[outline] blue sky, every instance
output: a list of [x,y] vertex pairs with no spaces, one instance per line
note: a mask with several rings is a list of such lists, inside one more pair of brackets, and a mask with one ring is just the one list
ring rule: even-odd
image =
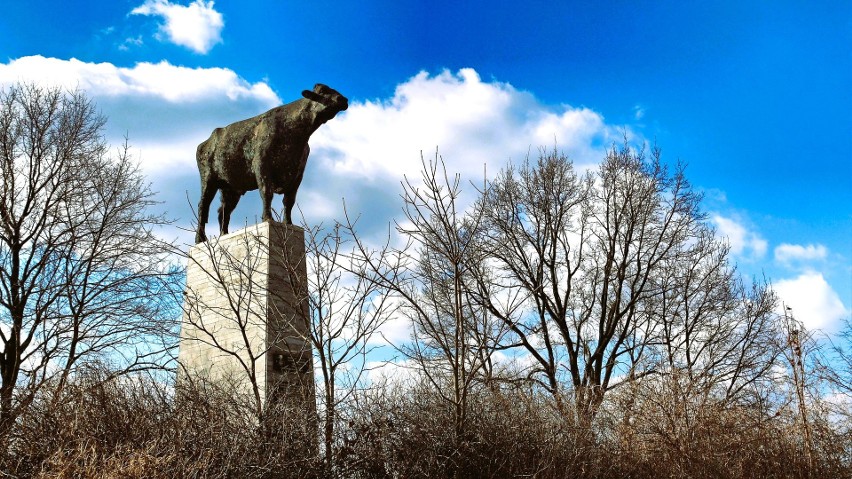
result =
[[[627,131],[634,141],[657,141],[667,162],[685,161],[689,180],[706,194],[704,208],[722,236],[728,239],[743,274],[769,277],[800,320],[830,333],[852,313],[852,12],[852,2],[620,2],[381,2],[127,0],[71,1],[11,2],[0,19],[0,86],[21,80],[83,87],[109,118],[107,136],[114,145],[127,133],[142,167],[176,224],[188,227],[199,190],[193,151],[211,130],[299,97],[300,91],[322,81],[346,95],[353,106],[317,132],[311,143],[313,150],[297,204],[311,224],[341,216],[341,198],[364,218],[362,225],[383,235],[390,219],[399,213],[399,179],[419,170],[420,152],[432,156],[437,146],[449,167],[474,180],[505,165],[554,142],[581,166],[599,162],[605,148]],[[250,192],[239,206],[232,224],[252,222],[260,209]]]

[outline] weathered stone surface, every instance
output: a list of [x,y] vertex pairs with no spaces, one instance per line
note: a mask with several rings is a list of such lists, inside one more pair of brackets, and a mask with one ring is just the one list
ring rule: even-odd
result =
[[301,227],[274,222],[264,222],[234,233],[193,246],[190,250],[179,356],[183,374],[215,381],[227,381],[251,396],[255,384],[264,403],[278,396],[306,401],[309,407],[314,408],[314,388],[311,345],[309,338],[304,232]]
[[274,193],[284,194],[286,223],[292,224],[291,213],[309,154],[308,140],[312,133],[338,113],[348,108],[348,100],[334,89],[318,83],[312,90],[302,91],[304,98],[270,110],[260,115],[214,130],[209,139],[200,144],[197,149],[197,163],[201,179],[201,197],[198,207],[198,226],[195,243],[206,241],[205,226],[208,219],[210,205],[217,191],[221,191],[221,204],[218,214],[221,234],[227,234],[230,215],[240,198],[245,192],[258,189],[263,201],[262,220],[271,221],[271,201]]

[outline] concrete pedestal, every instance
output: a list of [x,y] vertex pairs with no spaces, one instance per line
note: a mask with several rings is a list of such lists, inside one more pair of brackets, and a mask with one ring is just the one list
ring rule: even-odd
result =
[[265,408],[273,401],[283,400],[315,410],[315,399],[311,343],[309,339],[307,276],[305,258],[304,231],[300,227],[274,222],[264,222],[194,246],[189,253],[179,354],[181,374],[228,384],[247,394],[247,399],[258,397]]

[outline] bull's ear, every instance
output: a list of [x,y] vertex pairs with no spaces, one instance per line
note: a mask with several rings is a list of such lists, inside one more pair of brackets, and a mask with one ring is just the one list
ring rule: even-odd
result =
[[302,96],[310,100],[326,105],[329,103],[326,98],[313,91],[307,90],[303,90]]

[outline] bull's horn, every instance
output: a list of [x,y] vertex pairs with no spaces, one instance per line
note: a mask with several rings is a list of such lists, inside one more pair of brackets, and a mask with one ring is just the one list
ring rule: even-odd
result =
[[313,91],[307,90],[303,90],[302,96],[308,99],[322,104],[328,106],[330,101],[325,97]]

